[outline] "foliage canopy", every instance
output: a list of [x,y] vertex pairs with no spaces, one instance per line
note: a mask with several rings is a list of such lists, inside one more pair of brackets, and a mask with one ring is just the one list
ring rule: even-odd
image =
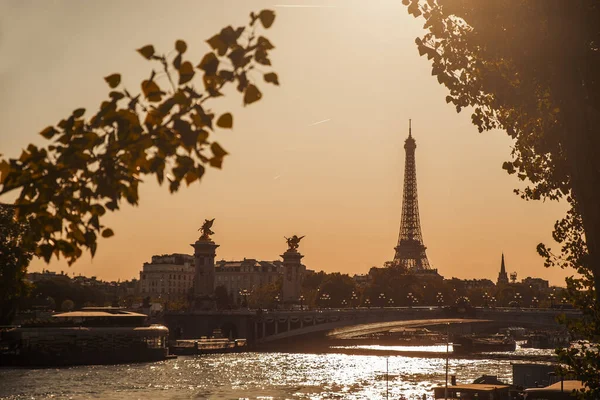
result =
[[[137,206],[139,199],[138,187],[144,176],[155,176],[159,184],[166,182],[171,193],[177,191],[183,182],[188,186],[202,177],[207,166],[220,169],[227,151],[209,135],[219,129],[232,129],[234,116],[229,112],[217,112],[209,108],[210,101],[221,96],[226,86],[233,85],[242,96],[244,105],[255,103],[262,97],[254,72],[271,65],[269,53],[274,47],[268,39],[257,32],[262,28],[270,28],[276,16],[272,10],[263,10],[258,13],[251,13],[248,26],[226,27],[206,41],[211,48],[197,64],[186,58],[187,43],[182,40],[175,41],[173,56],[163,55],[150,44],[137,49],[140,55],[157,66],[140,85],[140,94],[124,88],[119,73],[110,74],[104,78],[110,89],[107,99],[86,118],[86,109],[78,108],[56,125],[43,129],[39,134],[52,143],[45,147],[30,144],[18,158],[0,160],[0,196],[18,190],[16,202],[4,205],[13,208],[19,221],[27,220],[34,235],[25,245],[48,262],[54,256],[64,256],[70,264],[79,258],[86,248],[95,255],[98,236],[111,237],[115,232],[102,224],[102,217],[109,211],[118,210],[122,201]],[[259,72],[266,83],[279,85],[278,77],[273,71]],[[196,88],[195,81],[200,81],[200,89]]]

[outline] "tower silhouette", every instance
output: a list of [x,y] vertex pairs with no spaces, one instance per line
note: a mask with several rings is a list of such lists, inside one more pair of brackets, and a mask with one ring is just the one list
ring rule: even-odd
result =
[[509,282],[508,276],[506,272],[504,256],[503,252],[502,254],[501,263],[501,267],[497,281],[497,285],[507,285]]
[[431,268],[426,255],[426,247],[424,246],[420,223],[417,192],[417,185],[415,156],[416,142],[412,136],[411,127],[411,120],[409,120],[409,136],[405,141],[404,148],[406,153],[404,179],[402,210],[401,223],[398,243],[395,249],[394,265],[403,267],[410,272],[420,272],[424,271],[431,272]]

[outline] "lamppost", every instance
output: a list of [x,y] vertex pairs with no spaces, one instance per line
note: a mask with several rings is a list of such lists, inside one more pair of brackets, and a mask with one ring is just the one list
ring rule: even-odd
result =
[[325,306],[324,308],[327,308],[328,301],[330,300],[330,295],[326,293],[323,293],[320,298],[322,302]]
[[370,309],[371,303],[370,299],[368,298],[366,299],[365,299],[364,303],[367,308]]
[[486,292],[484,292],[483,296],[482,294],[483,302],[484,302],[483,306],[487,308],[488,306],[489,308],[489,303],[490,297],[488,293]]
[[413,292],[409,292],[407,296],[408,306],[411,307],[412,307],[413,303],[415,303],[415,299],[416,300],[412,293]]
[[303,311],[303,304],[305,300],[305,298],[302,294],[299,298],[300,306],[301,307],[300,310]]
[[551,304],[551,308],[554,308],[554,304],[556,297],[555,293],[554,292],[549,295],[549,299]]
[[380,293],[379,297],[381,306],[381,308],[384,308],[385,302],[385,297],[386,297],[384,293]]
[[343,299],[341,303],[342,304],[342,308],[347,308],[348,303],[346,299]]
[[495,308],[496,304],[496,300],[495,296],[492,296],[490,299],[490,303],[492,308]]
[[566,305],[568,301],[567,301],[566,297],[562,297],[561,302],[561,308],[564,308]]
[[444,302],[444,297],[442,293],[440,292],[438,292],[436,296],[436,300],[439,308],[440,307],[441,308],[443,306]]
[[394,306],[394,302],[393,298],[389,298],[388,303],[389,307],[393,307]]
[[244,299],[242,305],[243,307],[244,305],[249,309],[248,301],[247,299],[250,294],[250,292],[246,289],[242,289],[240,290],[239,291],[239,295]]
[[535,295],[532,299],[531,304],[531,308],[537,308],[539,304],[539,301]]
[[518,292],[517,292],[514,297],[515,302],[516,302],[517,307],[519,307],[519,309],[521,305],[522,295]]
[[355,291],[353,291],[351,295],[350,299],[354,307],[355,309],[358,303],[358,297]]
[[276,304],[276,309],[280,309],[279,308],[280,299],[279,294],[277,294],[274,299]]

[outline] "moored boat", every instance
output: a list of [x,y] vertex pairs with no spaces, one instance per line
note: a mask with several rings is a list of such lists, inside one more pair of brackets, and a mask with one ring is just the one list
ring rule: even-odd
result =
[[246,339],[240,339],[230,340],[226,338],[201,338],[199,339],[195,339],[177,340],[170,350],[174,355],[187,355],[210,354],[222,353],[239,352],[245,350],[246,346]]
[[453,339],[453,353],[459,354],[483,352],[495,352],[516,351],[516,343],[514,339],[508,337],[496,336],[479,337],[475,336],[460,336]]
[[245,350],[247,343],[246,339],[234,339],[224,338],[221,333],[220,329],[216,329],[213,333],[213,337],[202,337],[198,339],[188,339],[176,340],[169,350],[174,354],[179,355],[188,355],[209,354],[222,353],[239,352]]
[[27,324],[2,331],[0,342],[0,365],[33,366],[56,366],[90,364],[110,364],[155,361],[170,358],[167,346],[169,329],[161,325],[145,325],[146,315],[112,308],[89,308],[84,310],[62,313],[53,315],[51,321]]

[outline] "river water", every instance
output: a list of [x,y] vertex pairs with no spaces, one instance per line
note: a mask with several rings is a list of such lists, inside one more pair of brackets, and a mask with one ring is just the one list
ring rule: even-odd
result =
[[[403,396],[409,399],[421,399],[424,393],[431,399],[433,386],[445,383],[445,356],[417,357],[393,355],[394,350],[403,351],[404,348],[388,346],[356,346],[356,350],[369,350],[373,355],[344,354],[353,349],[332,347],[329,352],[317,354],[288,352],[254,352],[181,357],[163,362],[109,366],[83,366],[54,369],[30,369],[0,368],[0,399],[256,399],[386,399],[386,389],[390,400]],[[457,375],[459,383],[469,383],[483,374],[495,375],[504,382],[512,382],[511,360],[457,359],[449,358],[450,375]],[[552,350],[517,349],[517,354],[551,354]],[[445,351],[445,345],[416,348],[422,352]],[[377,355],[377,351],[385,351],[385,355]]]

